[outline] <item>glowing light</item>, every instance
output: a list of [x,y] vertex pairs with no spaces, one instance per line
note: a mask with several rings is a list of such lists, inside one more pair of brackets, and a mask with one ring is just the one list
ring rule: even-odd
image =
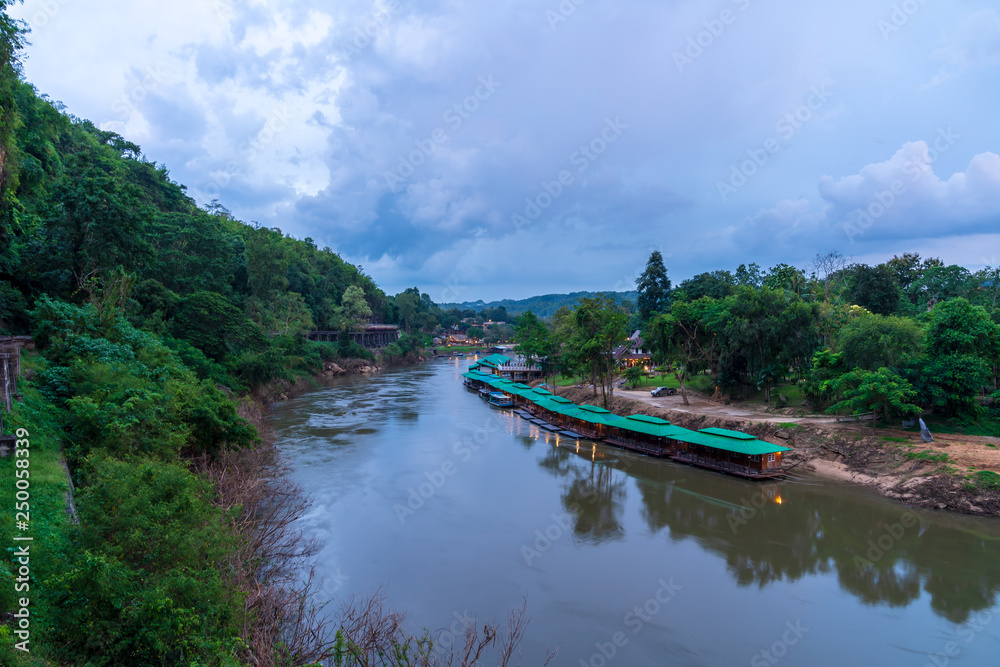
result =
[[782,504],[782,500],[781,496],[777,496],[775,500],[776,504]]

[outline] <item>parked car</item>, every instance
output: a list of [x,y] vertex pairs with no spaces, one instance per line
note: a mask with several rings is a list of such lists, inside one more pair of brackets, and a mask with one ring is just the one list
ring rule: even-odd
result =
[[671,396],[675,395],[676,391],[672,388],[662,387],[658,387],[650,391],[652,397]]

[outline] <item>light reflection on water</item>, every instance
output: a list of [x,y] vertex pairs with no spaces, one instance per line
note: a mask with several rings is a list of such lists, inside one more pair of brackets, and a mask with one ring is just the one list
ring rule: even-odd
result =
[[[500,617],[527,596],[531,624],[523,645],[525,665],[538,664],[545,648],[560,647],[556,664],[585,665],[611,641],[619,665],[747,664],[782,640],[790,622],[809,629],[780,658],[783,665],[873,664],[922,666],[954,639],[962,651],[955,664],[998,665],[1000,623],[982,623],[985,614],[996,614],[1000,574],[1000,521],[908,510],[863,488],[795,473],[781,482],[758,483],[644,457],[586,440],[574,441],[539,427],[511,412],[492,409],[460,384],[468,358],[390,371],[370,377],[337,378],[325,388],[274,406],[271,420],[294,478],[315,500],[300,526],[323,543],[318,570],[337,582],[326,591],[337,598],[387,585],[393,605],[406,611],[414,630],[443,628],[466,609],[484,619]],[[647,620],[634,614],[662,588],[661,580],[680,589]],[[614,646],[616,631],[629,641]]]

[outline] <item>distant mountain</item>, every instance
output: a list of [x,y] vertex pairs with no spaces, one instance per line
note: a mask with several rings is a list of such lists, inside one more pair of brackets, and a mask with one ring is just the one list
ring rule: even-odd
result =
[[[470,309],[478,312],[486,308],[496,308],[502,306],[512,315],[519,315],[529,310],[542,319],[550,317],[562,306],[572,307],[576,305],[580,299],[597,296],[603,293],[581,291],[568,294],[550,294],[532,297],[520,300],[505,299],[497,301],[487,302],[480,300],[474,302],[452,303],[438,304],[443,309],[459,308],[463,310]],[[620,303],[626,300],[636,303],[638,296],[638,291],[626,291],[624,292],[604,292]]]

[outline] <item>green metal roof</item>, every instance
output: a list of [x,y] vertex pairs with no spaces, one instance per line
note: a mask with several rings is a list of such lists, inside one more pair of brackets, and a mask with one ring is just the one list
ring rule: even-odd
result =
[[587,404],[579,405],[579,409],[589,412],[602,415],[609,415],[618,416],[605,409],[598,406],[591,405]]
[[666,420],[639,414],[626,417],[619,417],[609,421],[609,425],[615,428],[658,437],[678,439],[678,435],[693,432],[673,424]]
[[556,412],[562,407],[561,404],[557,403],[545,398],[541,398],[532,401],[534,404],[541,408],[549,411]]
[[562,404],[571,404],[576,405],[572,401],[563,397],[552,395],[549,400]]
[[561,412],[561,414],[592,424],[608,424],[619,418],[612,413],[606,411],[602,413],[584,408],[592,408],[595,406],[586,406],[566,405]]
[[544,396],[552,396],[553,394],[547,390],[539,386],[534,388],[533,391]]
[[636,421],[645,422],[645,423],[661,425],[668,425],[672,423],[664,419],[652,416],[640,414],[634,414],[626,418]]
[[[746,437],[746,434],[720,429],[703,429],[697,432],[690,431],[672,436],[676,440],[721,450],[754,456],[789,451],[791,448],[775,445],[757,439],[753,436]],[[720,435],[711,431],[721,431],[735,435]]]
[[519,389],[533,391],[533,388],[525,384],[521,383],[515,383],[515,387]]
[[706,433],[743,440],[756,440],[755,436],[741,432],[712,427],[710,428],[700,429],[700,432]]

